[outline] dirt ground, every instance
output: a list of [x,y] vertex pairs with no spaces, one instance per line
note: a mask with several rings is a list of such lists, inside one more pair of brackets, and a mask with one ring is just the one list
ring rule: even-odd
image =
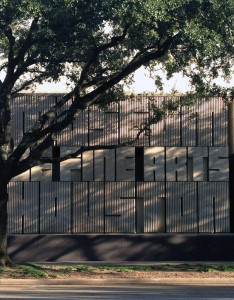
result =
[[[222,271],[216,271],[200,272],[191,270],[185,271],[137,271],[133,270],[129,271],[104,270],[97,270],[81,271],[73,270],[69,272],[63,272],[55,267],[48,272],[48,276],[42,276],[42,277],[62,279],[62,278],[67,279],[113,279],[122,278],[135,279],[146,278],[150,279],[165,278],[169,279],[174,278],[182,278],[180,279],[189,278],[234,278],[234,272]],[[15,271],[8,269],[4,273],[0,274],[0,278],[37,278],[41,276],[35,276],[32,274],[28,274]]]
[[234,278],[234,272],[181,272],[175,271],[177,272],[171,271],[172,272],[164,271],[137,271],[125,272],[107,271],[109,270],[102,271],[98,270],[100,271],[88,272],[83,272],[69,275],[69,278],[77,279],[82,278],[86,279],[90,278],[95,279],[107,279],[112,278],[110,279],[119,278],[129,278],[127,279],[136,278],[152,278],[150,279],[159,278]]
[[125,279],[123,278],[132,279],[155,279],[159,278],[164,279],[171,279],[175,278],[182,279],[192,279],[213,278],[234,279],[234,264],[176,264],[142,265],[104,265],[62,264],[49,264],[44,263],[38,264],[28,262],[30,263],[24,263],[14,264],[12,268],[0,268],[0,278],[27,279],[34,278],[79,279]]

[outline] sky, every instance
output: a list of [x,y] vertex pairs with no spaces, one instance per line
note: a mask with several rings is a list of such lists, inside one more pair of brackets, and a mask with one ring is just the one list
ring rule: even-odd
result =
[[[135,72],[134,79],[134,83],[130,86],[124,86],[124,90],[127,94],[132,92],[136,94],[140,94],[146,92],[158,94],[162,93],[156,88],[154,81],[150,76],[149,71],[142,67]],[[191,89],[189,84],[189,80],[187,78],[183,77],[182,73],[177,73],[169,80],[166,79],[166,75],[161,70],[155,73],[161,76],[163,80],[163,85],[164,89],[163,94],[170,94],[174,90],[181,94],[185,93]],[[43,93],[65,93],[70,91],[66,84],[66,79],[63,77],[59,83],[52,83],[46,82],[37,86],[34,92]],[[234,86],[234,75],[230,82],[226,83],[220,78],[216,80],[216,83],[220,84],[223,86]],[[3,80],[5,76],[2,71],[0,74],[0,79]],[[31,92],[30,90],[26,92]]]
[[[124,89],[125,92],[133,92],[137,94],[140,94],[144,92],[159,93],[157,90],[153,79],[149,77],[150,75],[148,71],[144,67],[140,67],[135,73],[134,78],[134,82],[130,87],[125,86]],[[168,94],[173,90],[171,89],[176,89],[179,93],[183,93],[189,90],[189,81],[180,74],[177,74],[170,79],[171,80],[166,80],[166,75],[159,71],[160,76],[163,78],[164,88],[164,93]],[[59,83],[45,83],[37,86],[35,92],[61,93],[68,92],[69,90],[66,85],[66,80],[62,79]]]
[[[149,73],[144,67],[140,67],[135,73],[134,78],[134,83],[129,87],[125,86],[124,89],[125,92],[132,92],[138,94],[145,92],[147,92],[159,94],[160,92],[157,90],[153,79],[149,77]],[[175,74],[170,80],[166,80],[166,75],[160,71],[156,74],[158,74],[162,77],[163,81],[164,90],[163,94],[170,94],[174,90],[178,91],[178,93],[184,93],[190,90],[189,80],[180,73]],[[44,92],[51,93],[59,93],[70,92],[69,88],[67,88],[65,79],[63,79],[58,83],[45,83],[37,86],[35,91],[40,93]],[[215,82],[224,86],[234,86],[234,76],[231,81],[227,84],[221,79],[219,79]]]

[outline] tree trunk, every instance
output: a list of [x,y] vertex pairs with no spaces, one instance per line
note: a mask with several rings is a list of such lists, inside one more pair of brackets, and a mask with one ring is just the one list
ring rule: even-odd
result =
[[8,199],[7,186],[8,182],[5,181],[0,178],[0,266],[11,266],[12,264],[7,251],[7,205]]

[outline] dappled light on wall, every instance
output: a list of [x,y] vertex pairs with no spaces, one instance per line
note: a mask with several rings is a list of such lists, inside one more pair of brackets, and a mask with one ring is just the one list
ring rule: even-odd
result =
[[[110,146],[109,149],[100,149],[87,151],[76,157],[71,158],[60,163],[39,165],[14,178],[9,185],[9,233],[69,233],[132,233],[221,233],[230,232],[229,173],[229,157],[227,139],[227,109],[220,98],[213,98],[208,101],[203,100],[192,106],[183,106],[166,118],[151,126],[132,144],[122,147],[115,146],[131,141],[152,112],[150,108],[154,105],[159,106],[169,97],[157,96],[138,96],[119,103],[114,103],[103,109],[93,106],[86,110],[57,137],[54,148],[45,153],[45,157],[62,157],[76,151],[82,146]],[[20,139],[25,131],[52,103],[56,103],[61,95],[21,95],[13,111],[19,126],[15,126],[14,137]],[[33,199],[32,205],[28,202]]]

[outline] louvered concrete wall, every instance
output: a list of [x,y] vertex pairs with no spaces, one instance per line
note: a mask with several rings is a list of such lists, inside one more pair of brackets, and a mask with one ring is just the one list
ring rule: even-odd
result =
[[[9,186],[9,233],[122,233],[137,233],[136,217],[144,219],[144,232],[167,232],[206,233],[211,232],[222,233],[229,232],[229,210],[228,183],[222,183],[210,182],[206,183],[190,182],[183,183],[171,182],[165,184],[160,182],[140,182],[136,184],[132,182],[75,182],[71,183],[65,182],[39,182],[35,183],[12,182]],[[136,211],[137,201],[143,201],[143,211]]]
[[[138,129],[151,113],[150,107],[154,106],[159,106],[169,97],[157,96],[146,97],[140,96],[134,99],[130,99],[117,103],[112,103],[107,109],[103,111],[94,106],[86,110],[70,125],[66,128],[58,138],[57,145],[68,147],[83,145],[95,145],[93,144],[106,145],[117,144],[128,141],[135,138]],[[211,98],[209,101],[201,100],[195,105],[182,107],[178,112],[173,114],[169,118],[151,126],[151,131],[149,135],[141,135],[140,139],[134,144],[140,146],[228,146],[227,127],[227,106],[225,106],[221,98]],[[36,118],[48,109],[51,105],[56,103],[60,99],[62,95],[29,95],[20,95],[13,100],[12,104],[13,136],[16,144],[20,141],[25,131],[35,122]],[[67,105],[64,109],[70,104],[71,100]]]
[[[209,101],[202,100],[196,105],[189,107],[183,107],[169,118],[151,126],[151,131],[146,135],[142,135],[134,146],[108,150],[89,151],[79,157],[60,164],[60,182],[52,182],[52,165],[46,165],[37,167],[13,179],[9,186],[9,233],[108,233],[191,232],[195,233],[212,232],[230,232],[229,219],[230,219],[227,128],[227,108],[221,99],[213,99]],[[151,113],[150,106],[159,105],[168,97],[149,97],[140,97],[113,104],[103,111],[94,106],[83,112],[74,123],[64,130],[58,138],[57,144],[60,148],[60,155],[74,151],[75,147],[81,145],[117,145],[135,138],[138,129]],[[20,95],[13,101],[13,135],[17,143],[29,127],[35,122],[36,118],[59,100],[62,95]],[[136,163],[135,147],[143,146],[141,166]],[[52,156],[51,150],[46,154]],[[135,176],[141,174],[140,179]]]

